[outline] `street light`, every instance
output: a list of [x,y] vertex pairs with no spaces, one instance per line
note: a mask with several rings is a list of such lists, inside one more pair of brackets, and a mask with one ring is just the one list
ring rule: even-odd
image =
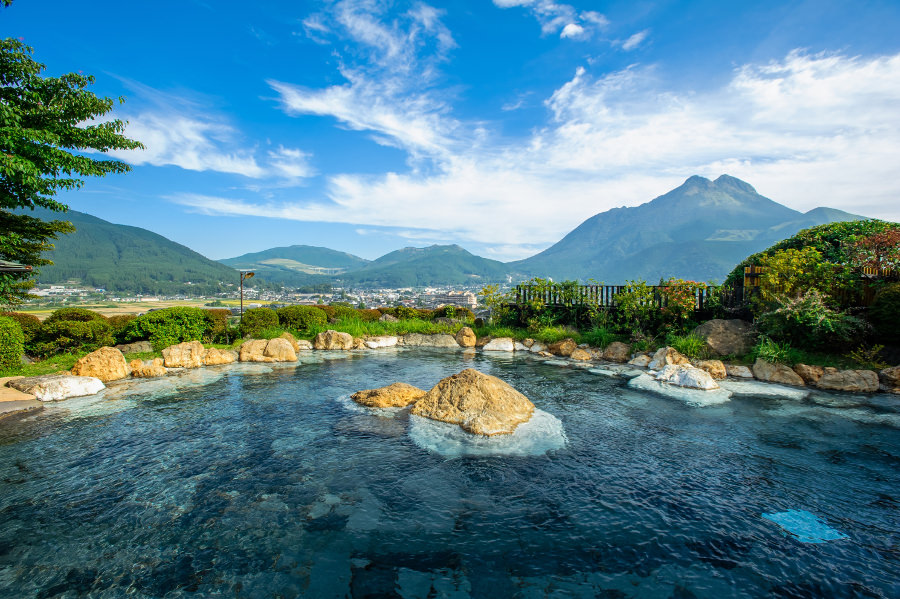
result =
[[253,271],[245,270],[240,270],[240,317],[242,320],[243,310],[243,283],[245,279],[249,279],[253,277],[255,273]]

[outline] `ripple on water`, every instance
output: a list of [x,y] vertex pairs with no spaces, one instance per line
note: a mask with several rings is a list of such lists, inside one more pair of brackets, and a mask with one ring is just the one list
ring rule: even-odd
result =
[[553,415],[536,408],[533,415],[529,421],[519,425],[512,434],[489,436],[474,435],[465,431],[458,425],[433,420],[411,414],[409,434],[414,443],[422,448],[447,457],[478,456],[536,456],[565,447],[567,440],[561,421]]

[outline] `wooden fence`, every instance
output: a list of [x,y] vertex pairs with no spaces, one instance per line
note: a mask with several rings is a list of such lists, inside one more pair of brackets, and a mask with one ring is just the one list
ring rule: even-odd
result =
[[[616,307],[616,296],[628,290],[628,285],[579,285],[575,286],[553,285],[533,285],[523,284],[517,286],[515,304],[520,306],[533,302],[538,302],[545,306],[562,307],[592,306],[608,309]],[[727,308],[739,308],[745,304],[744,287],[712,286],[693,290],[695,310],[704,311],[712,301]],[[667,306],[668,297],[663,291],[667,286],[648,286],[653,292],[650,302],[660,308]]]

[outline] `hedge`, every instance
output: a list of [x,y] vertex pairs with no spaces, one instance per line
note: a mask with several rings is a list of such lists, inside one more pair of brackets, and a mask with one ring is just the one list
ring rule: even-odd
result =
[[130,342],[144,340],[149,340],[156,350],[160,350],[166,347],[186,341],[200,340],[211,332],[213,321],[205,309],[189,307],[172,307],[146,313],[136,318],[128,324],[122,334],[123,341]]
[[24,335],[22,329],[16,320],[5,316],[0,316],[0,368],[5,369],[11,369],[19,366],[21,362],[21,357],[24,352]]
[[243,336],[253,336],[259,334],[262,330],[279,326],[279,319],[276,311],[268,308],[252,308],[244,312],[241,321],[240,331]]
[[278,309],[277,312],[278,321],[282,327],[294,330],[300,332],[306,332],[316,327],[326,326],[328,319],[325,312],[319,308],[314,306],[293,305]]

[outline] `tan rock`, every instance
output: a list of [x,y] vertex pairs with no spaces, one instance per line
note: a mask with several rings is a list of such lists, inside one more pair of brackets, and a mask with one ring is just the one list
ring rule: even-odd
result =
[[629,361],[631,354],[631,349],[629,345],[622,342],[615,341],[609,344],[605,349],[603,353],[603,358],[609,361],[619,363],[625,363]]
[[71,369],[72,375],[95,377],[104,383],[125,378],[129,375],[129,367],[121,351],[111,347],[103,347],[79,359]]
[[734,319],[729,320],[719,319],[713,319],[700,325],[694,330],[693,334],[704,339],[707,345],[714,354],[720,356],[745,354],[753,347],[754,339],[751,324],[745,321]]
[[805,386],[803,379],[788,366],[781,364],[774,364],[758,358],[751,369],[756,379],[763,381],[798,386]]
[[629,361],[627,363],[631,365],[643,368],[646,368],[652,360],[652,356],[644,353],[639,354]]
[[569,356],[570,359],[576,361],[588,361],[592,359],[591,353],[587,350],[580,348],[576,348]]
[[816,386],[818,389],[862,393],[870,393],[878,391],[879,387],[879,379],[878,374],[870,370],[843,370],[832,373],[825,373],[817,381]]
[[353,348],[353,338],[351,334],[330,330],[317,334],[313,342],[313,348],[317,350],[349,350]]
[[164,366],[164,361],[160,358],[155,358],[151,360],[143,360],[136,359],[131,361],[129,365],[131,370],[131,376],[137,378],[147,378],[163,376],[167,375],[167,370]]
[[168,347],[162,350],[163,361],[166,368],[194,368],[202,366],[206,350],[200,341],[190,341]]
[[531,338],[525,338],[522,343],[526,347],[530,349],[534,344],[535,340]]
[[235,356],[233,352],[228,350],[222,350],[215,348],[208,348],[203,359],[203,364],[207,366],[227,364],[235,362]]
[[656,351],[647,366],[651,370],[660,370],[669,365],[690,365],[690,360],[675,349],[671,347],[664,347]]
[[879,375],[880,385],[883,390],[893,393],[900,394],[900,366],[896,366],[880,370]]
[[263,356],[269,358],[276,362],[292,362],[298,360],[296,353],[288,340],[280,337],[268,341],[263,352]]
[[468,348],[476,346],[477,339],[475,333],[471,328],[466,326],[461,328],[457,333],[455,338],[460,347]]
[[376,408],[403,407],[407,406],[416,402],[427,393],[423,390],[403,382],[398,382],[387,386],[375,389],[359,391],[351,395],[351,399],[364,406]]
[[266,357],[264,354],[268,341],[263,339],[251,339],[241,344],[239,351],[239,361],[244,362],[274,362],[274,358]]
[[578,346],[572,338],[567,338],[549,345],[548,350],[551,354],[558,356],[569,357]]
[[295,352],[300,351],[301,347],[296,339],[292,334],[288,332],[284,332],[280,337],[285,339],[289,341]]
[[806,384],[815,385],[824,373],[824,367],[813,365],[800,364],[794,365],[793,370],[803,379]]
[[702,360],[697,363],[697,367],[707,372],[714,380],[724,380],[727,376],[726,369],[724,363],[719,360]]
[[486,337],[477,338],[475,347],[478,348],[482,348],[486,345],[492,340],[492,336],[484,336]]
[[366,340],[362,338],[353,338],[353,350],[364,350],[369,348],[366,344]]
[[297,340],[298,351],[311,350],[313,349],[313,345],[310,341],[301,339],[302,340]]
[[419,400],[411,410],[412,414],[446,422],[459,424],[463,429],[471,433],[489,436],[513,433],[518,425],[529,420],[533,414],[534,406],[528,398],[500,379],[472,369],[466,369],[459,373],[443,379]]
[[754,378],[753,373],[749,367],[741,365],[726,364],[725,367],[727,375],[732,377],[739,378]]

